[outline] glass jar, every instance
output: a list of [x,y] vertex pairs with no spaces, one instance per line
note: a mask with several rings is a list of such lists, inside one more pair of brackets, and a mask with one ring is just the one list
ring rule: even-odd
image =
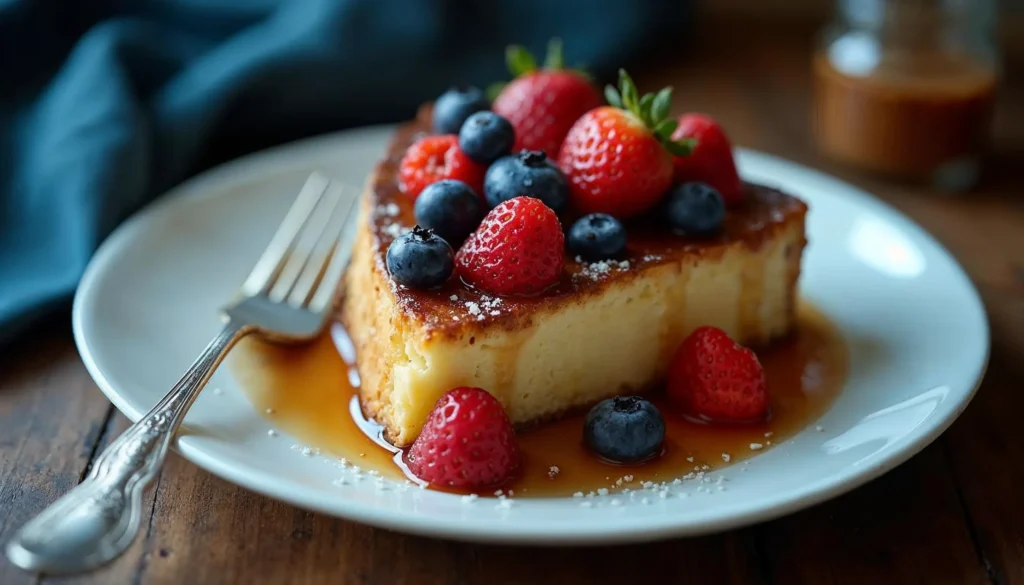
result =
[[999,60],[995,34],[995,0],[838,0],[835,20],[823,33],[813,59],[814,83],[813,127],[815,141],[824,155],[854,168],[930,184],[944,191],[964,191],[975,184],[991,132],[993,104],[999,76]]

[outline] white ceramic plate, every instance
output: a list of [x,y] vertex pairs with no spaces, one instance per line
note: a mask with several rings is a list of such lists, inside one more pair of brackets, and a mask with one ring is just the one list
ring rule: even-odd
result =
[[[802,167],[760,153],[739,152],[739,164],[745,177],[784,188],[810,202],[808,251],[800,292],[837,322],[851,347],[851,373],[847,387],[829,412],[799,435],[751,460],[744,474],[721,470],[730,479],[727,490],[705,493],[684,482],[665,498],[627,499],[594,498],[592,507],[582,507],[580,499],[517,499],[510,508],[484,498],[468,504],[458,496],[374,481],[334,485],[344,470],[296,452],[287,437],[268,437],[269,422],[256,413],[227,370],[219,371],[189,413],[175,449],[197,465],[246,488],[309,509],[399,531],[475,541],[563,544],[627,542],[706,533],[777,517],[845,492],[895,467],[935,439],[966,407],[986,368],[989,349],[988,325],[981,301],[962,269],[927,233],[893,209],[853,187]],[[383,149],[391,128],[371,128],[300,142],[236,161],[184,184],[121,226],[95,255],[76,296],[73,317],[76,340],[89,371],[112,402],[131,419],[138,420],[177,379],[220,326],[214,310],[230,296],[254,262],[308,173],[317,169],[358,187]]]

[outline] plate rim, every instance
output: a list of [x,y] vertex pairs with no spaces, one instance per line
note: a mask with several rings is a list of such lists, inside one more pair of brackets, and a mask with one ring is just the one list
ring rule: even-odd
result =
[[[942,254],[963,281],[980,318],[980,333],[984,343],[982,358],[973,377],[973,382],[946,417],[935,417],[904,445],[859,470],[824,477],[790,492],[776,505],[737,506],[713,519],[689,523],[671,522],[671,515],[657,523],[649,517],[634,521],[617,517],[614,530],[593,531],[549,528],[517,529],[504,525],[484,527],[482,522],[453,516],[440,523],[404,512],[345,503],[345,498],[336,498],[329,507],[319,498],[298,495],[254,479],[252,471],[179,441],[180,435],[171,441],[171,449],[195,465],[243,489],[304,509],[355,522],[414,535],[484,543],[547,546],[567,546],[640,542],[710,534],[775,519],[818,504],[854,490],[903,464],[941,436],[971,403],[986,375],[991,356],[991,327],[987,309],[974,282],[954,255],[926,229],[893,205],[848,182],[799,163],[751,149],[736,148],[738,158],[771,165],[808,178],[843,184],[857,204],[900,220],[900,230],[908,230]],[[85,320],[91,291],[98,285],[111,254],[133,238],[149,218],[162,212],[165,207],[213,197],[231,188],[232,182],[246,182],[248,173],[236,171],[271,166],[274,173],[286,172],[289,167],[303,166],[304,154],[338,142],[391,133],[397,125],[385,124],[350,129],[301,139],[245,155],[196,174],[149,202],[118,225],[95,250],[79,283],[72,302],[72,328],[74,341],[88,373],[105,397],[133,423],[145,414],[130,405],[104,373],[91,349]]]

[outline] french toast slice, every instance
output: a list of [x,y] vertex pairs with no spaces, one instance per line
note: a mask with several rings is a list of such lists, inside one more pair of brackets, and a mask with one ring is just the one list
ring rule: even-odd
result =
[[519,427],[549,419],[616,394],[649,390],[663,380],[672,353],[690,332],[703,324],[721,328],[740,343],[754,347],[784,336],[792,329],[805,235],[806,205],[798,198],[764,186],[747,184],[746,202],[729,210],[720,235],[700,240],[676,235],[660,226],[641,221],[628,224],[627,254],[620,260],[589,263],[568,257],[562,280],[552,289],[535,298],[491,297],[467,286],[454,277],[441,290],[409,290],[391,281],[384,259],[390,242],[415,224],[411,200],[400,192],[397,179],[398,165],[407,147],[429,130],[427,110],[395,132],[386,155],[370,176],[360,203],[358,230],[345,280],[340,318],[355,346],[361,383],[360,397],[364,415],[385,426],[385,438],[399,448],[411,445],[439,397],[452,387],[473,386],[487,390],[500,400],[513,423]]

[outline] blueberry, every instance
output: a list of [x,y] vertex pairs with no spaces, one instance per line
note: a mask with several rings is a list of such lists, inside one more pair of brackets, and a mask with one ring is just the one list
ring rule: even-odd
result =
[[524,151],[520,153],[502,157],[491,164],[485,175],[484,192],[488,204],[493,208],[505,201],[518,196],[527,196],[539,199],[558,214],[566,207],[569,196],[569,183],[565,176],[547,157],[542,151]]
[[413,230],[400,236],[391,243],[387,251],[386,260],[388,270],[395,281],[410,288],[425,289],[434,288],[445,283],[454,271],[454,253],[450,245],[442,238],[429,229],[417,225]]
[[703,236],[712,235],[720,229],[724,220],[726,210],[724,201],[719,192],[712,187],[702,182],[690,182],[679,185],[670,191],[666,199],[665,212],[669,223],[674,230],[689,235]]
[[621,463],[637,463],[655,456],[660,452],[665,436],[665,424],[661,414],[653,404],[643,398],[635,396],[617,397],[602,400],[590,410],[586,417],[584,425],[584,441],[587,447],[600,456],[611,461]]
[[471,232],[477,228],[484,215],[482,202],[472,188],[462,181],[451,179],[444,179],[428,185],[415,200],[414,209],[416,220],[421,226],[432,229],[439,236],[455,247],[459,246]]
[[459,147],[468,157],[481,164],[489,164],[498,158],[510,152],[515,139],[515,132],[511,123],[503,117],[491,111],[481,111],[471,114],[462,126],[459,133]]
[[597,261],[612,258],[620,254],[625,248],[627,241],[626,231],[622,223],[610,215],[599,213],[593,213],[584,216],[577,220],[571,227],[568,233],[568,244],[572,253],[580,256],[589,261]]
[[451,88],[439,97],[435,102],[433,109],[433,127],[435,132],[439,134],[458,134],[465,120],[472,114],[476,112],[489,109],[490,105],[483,91],[475,87],[467,88]]

